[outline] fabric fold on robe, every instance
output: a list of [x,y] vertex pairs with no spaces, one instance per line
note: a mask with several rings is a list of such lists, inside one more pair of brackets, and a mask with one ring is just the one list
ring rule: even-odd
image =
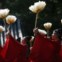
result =
[[[6,62],[2,57],[0,54],[0,61],[1,62]],[[0,46],[0,52],[1,54],[1,52],[3,48],[3,47]]]
[[60,62],[62,62],[62,44],[61,47],[59,54]]
[[0,58],[0,62],[8,62],[6,61],[5,60],[1,55]]
[[0,53],[2,51],[3,47],[0,46]]

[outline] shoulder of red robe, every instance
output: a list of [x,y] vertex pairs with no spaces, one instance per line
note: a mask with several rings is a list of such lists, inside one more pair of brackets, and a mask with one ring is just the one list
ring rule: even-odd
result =
[[6,42],[1,52],[1,56],[6,60],[10,62],[12,62],[12,60],[13,60],[20,55],[24,53],[23,50],[24,52],[24,47],[17,42],[10,34],[9,37],[6,38]]

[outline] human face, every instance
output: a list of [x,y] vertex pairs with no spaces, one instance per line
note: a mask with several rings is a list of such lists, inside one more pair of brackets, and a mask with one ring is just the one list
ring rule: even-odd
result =
[[53,33],[52,36],[52,40],[56,41],[59,40],[56,34],[57,33]]

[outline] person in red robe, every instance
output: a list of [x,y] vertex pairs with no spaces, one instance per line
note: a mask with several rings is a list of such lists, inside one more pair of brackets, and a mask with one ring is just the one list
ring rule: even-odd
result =
[[11,34],[7,34],[6,38],[6,42],[2,50],[0,55],[1,55],[3,59],[5,59],[6,62],[14,62],[12,61],[21,62],[27,62],[26,55],[27,51],[26,47],[23,46],[12,37]]
[[[33,47],[31,51],[30,56],[29,58],[30,62],[59,62],[55,59],[57,59],[56,55],[57,57],[57,54],[58,51],[57,50],[61,47],[59,47],[60,45],[59,41],[58,43],[53,42],[52,40],[47,38],[46,35],[41,33],[41,35],[38,31],[38,29],[35,29],[35,38]],[[59,48],[57,48],[58,46]]]
[[[33,47],[31,51],[30,57],[30,61],[35,62],[51,62],[50,59],[51,61],[52,54],[49,53],[52,53],[53,46],[51,45],[49,40],[45,37],[47,35],[43,33],[39,33],[38,29],[35,29],[35,38]],[[49,51],[49,52],[48,53],[48,51]],[[48,55],[49,54],[51,55]]]
[[30,46],[31,48],[30,42],[31,36],[26,36],[24,37],[23,38],[21,44],[22,45],[26,47],[27,47],[28,51],[27,52],[27,59],[29,57],[30,51]]
[[56,47],[56,52],[54,53],[58,53],[56,55],[57,59],[55,59],[59,62],[62,62],[62,43],[61,45],[62,41],[61,43],[62,39],[62,28],[58,28],[60,29],[55,29],[53,32],[52,36],[52,40],[55,41]]
[[23,37],[21,44],[24,45],[26,45],[27,46],[29,50],[31,50],[34,42],[34,36],[27,36]]

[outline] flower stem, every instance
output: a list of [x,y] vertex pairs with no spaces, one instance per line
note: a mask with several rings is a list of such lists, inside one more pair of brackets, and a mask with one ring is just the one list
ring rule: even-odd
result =
[[35,22],[35,27],[33,28],[36,28],[38,16],[38,12],[36,15]]
[[6,22],[4,17],[3,21],[4,20],[5,32],[7,31]]
[[49,30],[47,30],[47,38],[50,38],[49,34]]
[[7,31],[10,31],[10,24],[7,29]]

